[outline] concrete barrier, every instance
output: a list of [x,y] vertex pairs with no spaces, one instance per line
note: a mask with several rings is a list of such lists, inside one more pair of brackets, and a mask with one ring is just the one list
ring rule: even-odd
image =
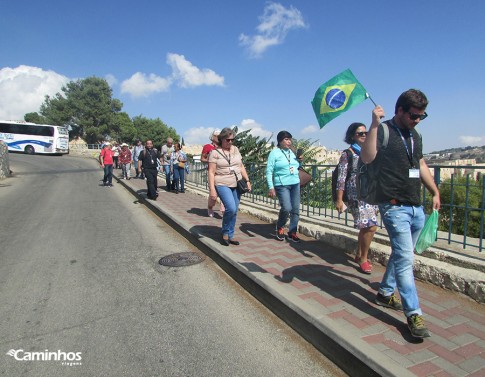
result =
[[10,174],[9,156],[8,152],[8,148],[6,144],[2,141],[0,141],[0,180],[3,179],[7,178]]

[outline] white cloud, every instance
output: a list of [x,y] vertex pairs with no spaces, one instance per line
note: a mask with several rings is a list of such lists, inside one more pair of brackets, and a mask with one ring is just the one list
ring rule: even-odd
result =
[[484,144],[485,144],[485,137],[477,136],[460,136],[459,139],[462,144],[468,146],[480,146]]
[[[194,127],[187,130],[183,135],[185,143],[188,145],[201,144],[206,144],[210,142],[209,138],[212,132],[216,128],[212,127]],[[270,131],[264,129],[263,126],[258,123],[252,119],[244,119],[237,125],[231,125],[230,128],[237,126],[239,132],[250,130],[250,134],[256,137],[258,136],[263,138],[265,137],[269,139],[273,133]]]
[[204,127],[200,126],[200,127],[191,128],[184,132],[184,141],[186,145],[204,145],[210,143],[210,136],[215,128],[213,127]]
[[0,119],[15,120],[23,120],[24,115],[29,112],[38,112],[44,100],[46,95],[52,96],[61,91],[62,86],[66,84],[70,79],[53,71],[46,71],[40,68],[29,66],[21,65],[15,68],[6,67],[0,69]]
[[[252,136],[265,138],[265,137],[269,139],[272,135],[273,133],[270,131],[264,129],[263,126],[256,122],[255,120],[251,119],[243,119],[239,125],[235,125],[238,127],[238,132],[249,130],[251,130],[250,133]],[[233,124],[233,126],[231,128],[235,126]]]
[[149,75],[139,72],[136,73],[129,78],[121,83],[121,92],[129,94],[134,97],[145,97],[158,92],[164,92],[168,91],[173,83],[184,88],[202,86],[224,86],[224,78],[213,71],[209,69],[200,69],[195,66],[182,55],[171,53],[167,53],[167,63],[172,67],[172,74],[166,77],[161,77],[153,73]]
[[134,97],[145,97],[158,92],[164,92],[170,89],[171,82],[170,78],[166,78],[160,77],[154,74],[147,75],[141,72],[137,72],[128,79],[124,80],[121,84],[121,93],[127,93]]
[[213,70],[207,69],[202,69],[202,70],[195,66],[182,55],[171,53],[167,53],[167,62],[172,68],[172,77],[180,87],[194,87],[203,85],[212,86],[214,85],[219,86],[224,86],[224,77],[217,75]]
[[257,27],[257,34],[252,36],[241,34],[239,38],[241,45],[246,46],[248,49],[251,57],[260,57],[269,47],[283,43],[288,33],[293,29],[305,28],[307,26],[300,11],[294,7],[286,8],[282,5],[278,3],[270,3],[265,6],[263,14],[260,18],[260,23]]
[[310,125],[304,128],[300,131],[300,134],[304,135],[311,134],[315,133],[321,129],[315,125]]

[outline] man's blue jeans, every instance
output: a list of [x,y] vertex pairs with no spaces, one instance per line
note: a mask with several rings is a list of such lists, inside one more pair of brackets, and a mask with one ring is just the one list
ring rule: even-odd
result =
[[412,206],[385,204],[380,203],[379,209],[390,239],[392,251],[387,265],[386,270],[379,288],[379,293],[385,296],[392,295],[397,287],[402,301],[404,314],[408,317],[413,314],[422,315],[416,288],[413,270],[414,252],[414,248],[425,221],[425,216],[422,206]]
[[166,177],[166,187],[167,191],[171,189],[171,176],[170,165],[163,165],[163,169]]
[[104,185],[110,185],[112,184],[113,170],[113,164],[105,164],[104,167],[104,174],[103,181]]
[[297,232],[298,228],[300,205],[300,187],[299,183],[292,185],[287,185],[275,186],[274,188],[279,201],[281,207],[279,213],[277,224],[277,228],[281,228],[284,227],[289,217],[290,217],[289,234]]
[[228,235],[229,239],[232,239],[234,236],[235,227],[240,199],[240,195],[236,188],[233,188],[225,186],[215,186],[216,191],[224,205],[225,209],[222,221],[222,236]]

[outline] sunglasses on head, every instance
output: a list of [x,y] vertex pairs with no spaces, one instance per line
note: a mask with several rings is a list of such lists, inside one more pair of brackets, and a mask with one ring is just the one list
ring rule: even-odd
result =
[[232,138],[229,138],[231,139],[225,139],[227,143],[228,142],[232,142],[236,139]]
[[407,112],[409,115],[410,119],[414,121],[418,119],[420,120],[424,120],[428,115],[425,111],[424,114],[419,114],[413,113],[409,111]]
[[365,132],[357,132],[354,134],[360,136],[358,137],[366,136],[367,134],[367,132],[363,131]]

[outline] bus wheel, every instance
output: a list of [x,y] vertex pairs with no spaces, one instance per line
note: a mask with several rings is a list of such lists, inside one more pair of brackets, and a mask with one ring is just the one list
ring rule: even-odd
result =
[[35,152],[35,150],[33,146],[29,145],[27,145],[24,150],[25,153],[28,154],[33,155]]

